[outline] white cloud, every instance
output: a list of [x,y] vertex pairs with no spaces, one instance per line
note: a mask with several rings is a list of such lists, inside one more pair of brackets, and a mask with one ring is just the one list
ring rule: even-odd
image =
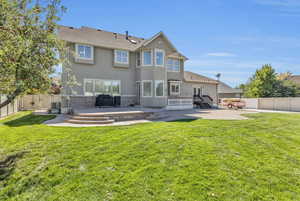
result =
[[205,55],[207,56],[222,57],[236,57],[236,55],[231,53],[223,52],[216,52],[214,53],[209,53]]

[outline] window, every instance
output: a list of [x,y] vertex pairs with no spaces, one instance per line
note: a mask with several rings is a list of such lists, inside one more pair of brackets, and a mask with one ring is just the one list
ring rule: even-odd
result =
[[194,88],[194,96],[203,96],[203,87],[199,88]]
[[179,95],[180,93],[180,83],[178,82],[171,82],[170,85],[170,94],[173,95]]
[[91,79],[85,79],[84,82],[84,95],[89,96],[94,96],[101,94],[120,95],[120,88],[121,82],[118,80],[109,80]]
[[151,66],[152,64],[152,51],[150,50],[146,50],[148,51],[143,51],[142,57],[143,55],[143,66]]
[[88,96],[92,96],[94,92],[94,85],[93,80],[86,80],[84,81],[84,85],[85,95]]
[[89,60],[93,59],[93,47],[88,45],[76,44],[76,49],[77,57],[81,59],[89,59]]
[[137,52],[136,55],[136,66],[140,66],[141,65],[140,52]]
[[180,63],[178,59],[168,59],[167,63],[167,67],[168,71],[175,72],[180,72]]
[[151,97],[152,95],[152,81],[143,81],[143,86],[142,84],[143,88],[143,97]]
[[119,95],[120,93],[120,81],[112,81],[111,86],[111,93],[114,95]]
[[94,81],[95,83],[95,92],[94,90],[96,96],[97,95],[98,95],[103,93],[104,91],[104,84],[102,80],[96,80]]
[[115,63],[124,64],[129,64],[129,52],[124,50],[115,50]]
[[155,83],[155,96],[160,97],[164,96],[164,81],[160,80],[156,80]]
[[164,57],[165,53],[164,55],[164,50],[159,49],[155,49],[155,65],[158,66],[164,66]]

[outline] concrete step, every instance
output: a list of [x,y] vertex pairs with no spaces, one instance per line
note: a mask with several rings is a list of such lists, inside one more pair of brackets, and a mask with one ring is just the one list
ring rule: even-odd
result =
[[151,112],[135,111],[123,111],[119,112],[103,112],[87,113],[75,113],[74,116],[91,117],[98,117],[107,116],[105,117],[112,116],[118,116],[135,115],[145,115],[153,113]]
[[93,120],[91,121],[96,120],[110,120],[110,117],[98,116],[91,116],[93,117],[87,116],[72,116],[71,119],[80,120]]
[[115,121],[111,119],[107,120],[83,120],[69,119],[70,120],[66,120],[66,122],[76,124],[110,124],[114,122],[115,122]]
[[74,116],[79,117],[79,118],[76,118],[82,120],[84,119],[80,119],[80,117],[87,118],[98,118],[103,117],[115,120],[116,121],[121,121],[138,120],[150,118],[154,115],[154,112],[135,111],[121,111],[119,112],[107,112],[89,113],[75,113]]

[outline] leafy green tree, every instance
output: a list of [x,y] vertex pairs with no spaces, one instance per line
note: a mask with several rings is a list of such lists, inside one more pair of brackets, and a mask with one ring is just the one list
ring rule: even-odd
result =
[[292,75],[293,74],[289,72],[285,72],[278,75],[277,78],[279,81],[279,85],[277,89],[277,92],[278,96],[283,97],[294,97],[296,96],[298,92],[298,88],[297,84],[293,82],[293,81],[289,79]]
[[245,87],[245,96],[248,97],[257,97],[255,98],[262,97],[272,97],[275,93],[278,82],[276,73],[272,66],[267,64],[268,65],[263,65],[261,69],[256,70],[255,74],[251,77],[249,82]]
[[278,75],[272,67],[271,65],[263,65],[262,68],[257,70],[255,74],[251,77],[248,83],[243,86],[245,93],[245,97],[257,98],[270,97],[292,97],[296,96],[297,91],[297,87],[294,83],[287,79],[291,75],[289,72],[280,74]]
[[46,0],[39,2],[39,0],[0,0],[0,94],[7,94],[7,100],[0,104],[0,108],[8,104],[18,96],[28,93],[41,93],[49,90],[51,83],[50,75],[54,73],[56,65],[67,62],[66,57],[67,50],[65,44],[57,38],[56,32],[58,27],[57,23],[60,19],[60,15],[66,10],[61,4],[60,0]]

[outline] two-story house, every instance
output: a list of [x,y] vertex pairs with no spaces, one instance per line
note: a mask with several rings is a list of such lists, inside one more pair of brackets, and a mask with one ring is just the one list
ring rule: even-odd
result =
[[[67,42],[68,45],[74,54],[70,54],[70,58],[71,68],[79,85],[74,87],[63,85],[63,95],[70,95],[70,103],[72,107],[87,107],[94,106],[96,96],[100,94],[109,94],[113,96],[121,96],[121,106],[136,105],[140,105],[146,107],[193,108],[193,103],[192,99],[195,92],[190,82],[185,81],[184,63],[188,59],[184,55],[180,53],[163,32],[160,32],[149,39],[130,36],[127,31],[125,35],[102,30],[85,27],[78,28],[61,26],[58,31],[59,38]],[[195,83],[199,89],[208,89],[207,94],[214,98],[216,103],[216,82],[212,83],[201,82]],[[213,84],[215,87],[206,87],[207,83],[209,85]]]

